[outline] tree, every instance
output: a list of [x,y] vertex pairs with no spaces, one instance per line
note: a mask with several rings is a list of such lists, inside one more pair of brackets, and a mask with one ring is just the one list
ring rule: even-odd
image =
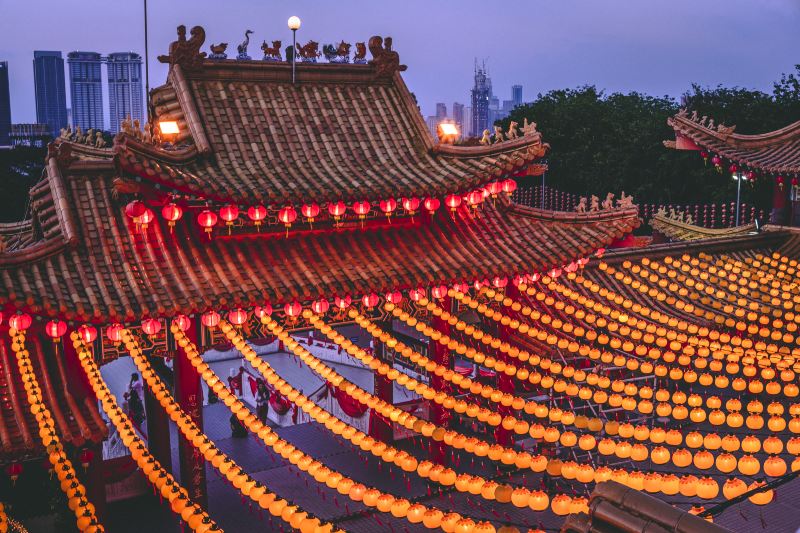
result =
[[44,166],[46,148],[16,147],[10,150],[0,150],[0,222],[12,222],[22,220],[27,214],[29,190],[41,177]]

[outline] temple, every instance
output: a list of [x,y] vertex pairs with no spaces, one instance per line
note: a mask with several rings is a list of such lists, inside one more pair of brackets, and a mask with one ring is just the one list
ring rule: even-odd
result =
[[[525,205],[517,191],[541,173],[548,145],[533,123],[480,143],[455,143],[446,133],[433,140],[400,73],[405,69],[389,38],[373,37],[355,48],[371,55],[318,63],[313,53],[295,65],[267,55],[264,60],[224,59],[224,45],[204,53],[205,30],[181,28],[162,61],[170,65],[166,83],[150,91],[150,124],[125,123],[111,146],[66,133],[49,146],[43,178],[30,191],[30,219],[0,226],[0,297],[4,316],[0,355],[0,460],[12,480],[0,490],[0,500],[19,507],[36,489],[25,477],[49,461],[80,531],[105,531],[108,493],[132,479],[158,493],[178,524],[200,532],[259,527],[276,531],[404,530],[487,531],[645,531],[721,531],[743,527],[727,506],[767,504],[798,467],[800,416],[797,381],[798,238],[783,230],[707,230],[660,215],[659,228],[673,241],[642,248],[624,247],[642,221],[630,197],[583,203],[575,211],[550,211]],[[671,119],[679,148],[704,149],[741,164],[787,176],[798,171],[798,125],[765,136],[747,137],[707,126],[682,114]],[[215,443],[202,417],[212,395],[235,431],[242,431],[299,477],[296,491],[283,480],[270,483],[250,470],[260,460]],[[146,431],[102,372],[123,357],[139,373],[130,386],[146,409]],[[206,472],[215,472],[251,511],[215,512]],[[323,385],[313,392],[280,371],[285,356]],[[120,479],[110,479],[104,442],[113,439],[122,447]],[[242,370],[230,379],[216,371],[210,355],[230,354]],[[262,385],[271,398],[272,417],[262,416],[253,397]],[[315,432],[292,441],[283,427],[303,423]],[[172,466],[170,425],[177,426],[179,464]],[[332,449],[340,447],[347,460],[330,459]],[[367,385],[352,377],[368,371]],[[400,406],[397,390],[411,399]]]

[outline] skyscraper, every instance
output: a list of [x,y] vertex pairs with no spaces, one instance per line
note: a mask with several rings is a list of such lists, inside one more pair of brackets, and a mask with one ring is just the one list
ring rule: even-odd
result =
[[142,67],[142,60],[141,55],[131,52],[109,54],[107,59],[110,120],[110,132],[115,133],[120,131],[120,125],[128,115],[132,119],[137,119],[143,124],[145,120],[144,102],[141,71]]
[[71,92],[71,126],[79,127],[84,131],[91,128],[104,130],[104,122],[101,69],[102,58],[100,54],[95,52],[83,52],[75,51],[68,54],[67,59],[69,70],[69,80]]
[[472,136],[481,136],[483,131],[489,128],[489,104],[491,93],[491,82],[488,78],[484,63],[479,67],[476,61],[474,75],[474,85],[471,91],[471,98],[472,116],[470,134]]
[[48,125],[49,130],[54,137],[60,135],[60,129],[67,126],[66,98],[64,68],[64,62],[60,51],[34,51],[34,58],[33,62],[34,70],[35,91],[37,122]]
[[0,63],[0,146],[10,145],[11,117],[10,100],[8,64],[5,60]]
[[512,97],[513,107],[517,107],[522,105],[522,98],[523,100],[522,91],[522,85],[516,84],[512,86]]
[[463,136],[469,134],[465,129],[466,124],[464,120],[464,105],[455,101],[452,105],[452,117],[453,121],[457,124],[459,131]]
[[440,119],[444,119],[447,118],[447,108],[445,103],[437,103],[436,106],[436,117]]

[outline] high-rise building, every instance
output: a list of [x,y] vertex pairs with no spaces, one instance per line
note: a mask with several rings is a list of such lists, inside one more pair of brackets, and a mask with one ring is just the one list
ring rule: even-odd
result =
[[462,135],[466,135],[468,133],[465,129],[466,124],[464,120],[464,105],[455,101],[452,105],[452,117],[453,121],[457,124],[459,131]]
[[436,117],[440,119],[444,119],[447,118],[447,108],[445,103],[437,103],[436,106]]
[[9,80],[8,62],[2,60],[0,63],[0,146],[5,146],[10,145],[11,119]]
[[37,123],[47,124],[50,132],[54,137],[59,135],[61,128],[67,127],[66,97],[64,67],[64,62],[60,51],[34,51],[34,58],[33,62],[34,70],[35,92]]
[[516,84],[512,86],[512,99],[513,107],[517,107],[521,105],[523,100],[522,91],[522,85]]
[[474,84],[471,93],[471,98],[472,116],[470,132],[470,136],[481,136],[483,131],[489,128],[489,106],[491,94],[491,81],[488,77],[486,72],[485,63],[479,67],[476,61],[474,73]]
[[71,119],[70,124],[74,127],[80,127],[84,132],[90,128],[104,130],[104,121],[102,87],[101,66],[103,59],[99,53],[74,51],[69,53],[67,57],[71,95]]
[[463,112],[462,133],[462,137],[468,137],[472,136],[470,131],[472,123],[472,108],[466,105]]
[[137,119],[143,124],[145,119],[142,77],[142,59],[140,55],[132,52],[109,54],[107,59],[110,120],[110,129],[112,133],[120,132],[120,125],[126,117],[130,116],[132,120]]

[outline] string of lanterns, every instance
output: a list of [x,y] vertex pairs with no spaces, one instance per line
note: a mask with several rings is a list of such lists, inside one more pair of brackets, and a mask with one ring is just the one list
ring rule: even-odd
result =
[[146,444],[137,434],[129,418],[119,406],[113,394],[107,387],[93,356],[84,339],[74,331],[71,338],[79,358],[80,363],[96,396],[109,420],[113,423],[123,443],[130,452],[132,457],[143,474],[164,499],[168,501],[172,511],[178,516],[196,533],[221,532],[222,530],[208,515],[204,509],[190,500],[188,493],[174,478],[149,452]]
[[[382,512],[407,519],[416,524],[415,517],[429,515],[427,526],[439,527],[434,517],[443,517],[443,513],[437,509],[418,504],[412,505],[409,501],[375,489],[368,489],[363,485],[317,461],[280,437],[250,412],[247,408],[202,359],[196,347],[177,326],[173,324],[172,329],[177,343],[182,346],[188,359],[210,388],[241,422],[267,446],[320,483],[329,486],[356,502],[361,502]],[[313,410],[314,403],[294,388],[282,386],[274,380],[273,386],[278,385],[291,401],[306,412]],[[219,327],[242,355],[250,347],[230,323],[222,322]],[[394,457],[404,471],[415,471],[418,464],[417,460],[406,452],[395,451]],[[336,434],[347,431],[354,437],[356,429],[329,415],[326,421]],[[246,359],[261,360],[253,353],[247,353]],[[361,433],[360,438],[362,443],[366,435]],[[267,372],[269,376],[275,377],[275,373]]]
[[7,533],[9,528],[8,516],[5,510],[4,504],[0,501],[0,533]]
[[[260,227],[271,213],[279,223],[286,227],[287,237],[289,230],[301,215],[312,230],[321,213],[326,213],[334,222],[334,227],[338,226],[349,210],[362,222],[373,213],[377,216],[385,216],[389,224],[400,206],[408,217],[413,217],[422,205],[427,213],[433,216],[443,202],[435,197],[419,198],[413,197],[389,198],[374,202],[358,200],[349,205],[340,200],[321,204],[314,202],[303,203],[299,207],[288,205],[273,208],[258,204],[242,209],[237,205],[232,203],[223,204],[218,210],[208,206],[199,211],[195,217],[196,223],[210,236],[221,220],[227,228],[230,236],[232,226],[236,225],[239,219],[246,217],[246,223],[253,224],[260,232]],[[484,187],[462,194],[450,194],[444,197],[444,203],[453,213],[464,201],[474,210],[480,206],[486,197],[496,198],[498,194],[504,193],[510,197],[517,188],[517,182],[510,178],[489,183]],[[155,217],[154,212],[141,200],[136,199],[125,205],[124,212],[134,223],[137,229],[145,230]],[[180,205],[172,197],[161,209],[162,218],[166,221],[171,233],[177,222],[183,218],[187,208]]]
[[244,469],[218,448],[213,443],[199,428],[189,415],[184,412],[169,392],[168,388],[157,375],[143,354],[136,340],[126,328],[121,333],[125,347],[153,395],[159,402],[184,436],[222,476],[226,478],[241,494],[269,512],[273,516],[278,517],[297,530],[302,528],[315,532],[332,531],[332,526],[322,522],[305,511],[270,492],[261,484],[246,473]]
[[25,347],[25,332],[12,327],[9,331],[12,340],[11,347],[16,356],[19,372],[27,394],[27,398],[31,413],[37,420],[40,439],[47,452],[47,458],[54,470],[62,491],[66,495],[68,506],[76,518],[76,525],[79,531],[89,533],[100,533],[106,530],[97,519],[94,505],[86,499],[86,489],[79,481],[76,472],[61,443],[55,427],[55,422],[50,411],[43,402],[43,396],[28,351]]

